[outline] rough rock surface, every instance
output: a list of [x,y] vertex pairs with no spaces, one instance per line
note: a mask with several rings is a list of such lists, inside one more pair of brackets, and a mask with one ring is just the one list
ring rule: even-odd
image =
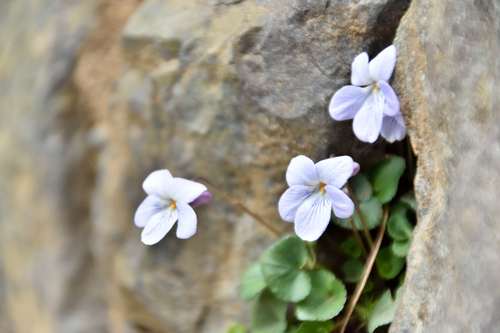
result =
[[[349,123],[332,123],[326,114],[327,101],[336,89],[348,82],[352,56],[367,48],[372,55],[389,43],[409,0],[260,0],[146,0],[18,0],[0,2],[0,213],[0,332],[98,332],[220,333],[233,321],[244,320],[249,308],[236,296],[240,274],[273,237],[219,194],[220,189],[281,228],[287,227],[277,218],[276,201],[284,186],[284,171],[290,157],[302,152],[316,159],[332,154],[351,153],[368,164],[374,148],[354,140]],[[473,246],[494,249],[495,233],[478,233],[486,227],[494,228],[493,201],[465,206],[466,189],[481,185],[475,198],[495,199],[487,194],[499,185],[486,178],[499,158],[494,146],[486,151],[481,143],[498,142],[498,133],[488,129],[497,117],[482,93],[495,98],[491,85],[497,75],[487,61],[465,78],[450,70],[440,77],[438,63],[454,69],[464,53],[471,58],[478,52],[492,63],[499,29],[492,27],[499,10],[487,1],[479,1],[461,16],[461,5],[446,1],[457,22],[439,23],[447,9],[436,3],[425,11],[426,2],[414,0],[413,17],[426,17],[433,31],[407,15],[408,42],[400,38],[401,55],[398,70],[412,73],[398,79],[407,110],[413,111],[412,134],[420,158],[419,197],[424,221],[417,234],[425,250],[414,244],[409,278],[428,289],[406,291],[404,301],[413,306],[410,296],[433,290],[417,265],[435,255],[435,262],[459,273],[433,278],[442,298],[447,281],[457,286],[467,279],[485,293],[487,285],[498,275],[472,275],[479,270],[467,264],[462,240],[481,239]],[[199,209],[199,234],[187,242],[170,237],[150,249],[139,243],[139,231],[132,226],[132,214],[144,195],[139,185],[150,171],[164,167],[183,177],[204,177],[217,185],[213,206]],[[459,324],[459,316],[428,299],[431,305],[424,314],[430,324],[436,325],[440,315]],[[431,225],[435,230],[456,218],[461,229],[426,236],[439,238],[440,247],[425,240],[425,229]],[[411,330],[419,324],[404,308],[395,326]],[[475,178],[467,177],[475,156],[489,161]],[[467,302],[472,294],[472,288],[456,295],[456,302]],[[484,254],[473,263],[483,268],[494,259]],[[470,305],[472,315],[485,315],[475,303]],[[469,159],[458,159],[457,151],[471,151]],[[465,222],[468,215],[481,216],[475,224]],[[467,88],[474,90],[474,99],[463,98]],[[419,95],[408,95],[422,79]],[[473,42],[478,48],[468,48],[461,40]],[[468,212],[454,208],[461,206],[475,208]],[[430,223],[429,211],[440,218]],[[464,256],[446,259],[454,251]],[[457,48],[443,47],[450,39]],[[469,29],[468,17],[477,24]],[[478,38],[482,31],[493,33]]]
[[[0,2],[0,305],[0,332],[98,332],[219,333],[233,321],[243,320],[248,308],[237,296],[237,284],[242,271],[272,238],[269,234],[220,195],[220,189],[283,229],[274,206],[283,186],[283,173],[290,157],[300,152],[315,158],[350,152],[363,161],[372,148],[353,140],[349,124],[332,124],[326,113],[326,103],[333,92],[348,81],[350,61],[355,54],[366,48],[373,54],[389,43],[409,1],[397,0],[275,0],[271,1],[195,0],[20,0]],[[499,72],[500,7],[495,0],[455,1],[414,0],[398,29],[396,42],[399,52],[395,86],[400,95],[418,162],[416,188],[419,204],[419,221],[409,258],[407,277],[392,332],[494,332],[500,325],[499,267],[500,229],[494,218],[500,214],[496,198],[500,196],[500,140],[497,83]],[[209,208],[199,208],[199,234],[187,242],[170,237],[156,247],[146,248],[139,243],[139,232],[131,223],[133,211],[143,197],[140,184],[147,172],[163,166],[184,177],[205,177],[217,186],[215,203]]]
[[500,119],[498,85],[500,74],[498,55],[500,51],[500,4],[493,0],[460,1],[450,0],[437,1],[425,0],[414,0],[400,24],[397,34],[398,58],[396,88],[401,94],[403,108],[409,120],[412,143],[418,158],[418,169],[415,185],[419,206],[418,223],[409,257],[405,287],[391,332],[496,332],[500,326],[500,290],[498,286],[500,279],[499,255],[500,251],[500,207],[497,202],[500,195]]
[[91,194],[92,162],[95,151],[87,143],[89,123],[85,111],[76,107],[78,97],[70,78],[78,48],[93,22],[94,1],[73,2],[35,1],[7,1],[0,4],[0,92],[0,221],[0,238],[2,297],[0,328],[1,332],[98,332],[103,330],[102,321],[96,320],[104,309],[104,301],[100,295],[102,285],[92,277],[97,271],[87,245],[91,242],[91,225],[88,218],[88,207]]

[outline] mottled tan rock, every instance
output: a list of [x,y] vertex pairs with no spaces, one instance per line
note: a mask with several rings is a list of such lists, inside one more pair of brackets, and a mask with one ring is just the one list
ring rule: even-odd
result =
[[500,268],[498,264],[500,252],[500,207],[497,202],[500,195],[500,118],[498,84],[500,69],[498,60],[500,28],[500,7],[497,1],[414,0],[402,21],[397,33],[398,58],[396,87],[401,95],[403,109],[409,122],[409,133],[419,161],[415,186],[419,207],[418,222],[409,256],[405,286],[391,332],[496,332],[500,326]]
[[92,278],[97,271],[88,244],[91,240],[91,227],[88,217],[93,184],[87,182],[94,170],[92,165],[97,152],[88,142],[89,117],[84,109],[78,107],[78,94],[71,82],[71,73],[82,41],[93,22],[94,1],[75,2],[39,0],[2,2],[0,13],[0,92],[0,239],[2,295],[2,332],[103,332],[105,323],[101,314],[105,310],[100,280]]
[[[241,273],[272,239],[272,235],[236,208],[218,191],[222,190],[283,230],[290,226],[279,220],[275,205],[284,186],[284,172],[290,158],[301,152],[317,159],[333,154],[351,154],[368,164],[384,146],[369,147],[354,139],[349,122],[334,124],[327,115],[327,102],[335,90],[348,82],[351,58],[363,49],[376,51],[389,42],[408,2],[391,0],[326,1],[241,1],[149,0],[140,3],[134,0],[82,1],[20,1],[0,3],[0,160],[1,320],[6,332],[58,332],[99,332],[220,333],[232,322],[247,319],[249,306],[239,299],[237,289]],[[132,215],[144,196],[140,184],[151,170],[168,167],[174,174],[189,178],[204,177],[217,186],[214,205],[200,208],[198,235],[184,242],[171,235],[155,247],[144,247],[139,240],[140,231],[133,226]]]
[[[358,159],[374,153],[352,138],[350,123],[331,123],[326,111],[327,101],[334,91],[349,80],[350,63],[354,54],[383,38],[390,38],[390,31],[374,37],[371,31],[382,12],[398,17],[404,8],[399,2],[394,8],[387,1],[331,2],[277,1],[266,3],[246,1],[231,6],[209,7],[204,2],[168,1],[145,1],[131,18],[124,32],[124,45],[130,68],[120,84],[122,98],[127,100],[139,90],[147,90],[154,98],[129,101],[129,110],[136,118],[129,126],[131,155],[129,169],[134,171],[135,184],[149,171],[165,165],[176,174],[204,177],[280,228],[286,227],[277,217],[276,202],[283,188],[284,172],[290,158],[300,152],[319,159],[330,154],[354,153]],[[123,321],[164,332],[219,332],[236,320],[245,320],[250,308],[239,299],[237,292],[239,277],[248,264],[272,238],[249,218],[233,208],[216,191],[216,203],[201,212],[199,233],[191,241],[179,241],[171,237],[154,248],[146,249],[137,242],[138,232],[132,230],[123,250],[118,251],[117,279],[122,289],[120,300],[124,303]],[[185,19],[186,12],[199,16],[188,21],[189,29],[178,23],[179,18]],[[135,204],[144,195],[139,191],[134,191]],[[164,29],[149,29],[151,20],[153,25],[162,25]],[[138,39],[143,47],[135,47]],[[151,317],[159,324],[151,325]]]

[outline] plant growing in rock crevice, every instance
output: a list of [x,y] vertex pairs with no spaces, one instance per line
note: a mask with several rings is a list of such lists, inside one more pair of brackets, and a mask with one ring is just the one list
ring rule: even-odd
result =
[[[357,332],[364,327],[370,333],[392,321],[395,309],[395,299],[404,277],[405,258],[411,242],[416,206],[411,190],[400,181],[405,173],[406,161],[402,157],[390,154],[366,171],[360,172],[360,165],[349,156],[331,157],[315,163],[303,154],[291,159],[286,172],[286,181],[289,187],[279,199],[278,210],[283,220],[294,224],[295,235],[279,238],[244,274],[241,285],[241,298],[253,301],[251,333],[312,333],[345,332],[348,327]],[[329,108],[330,115],[336,120],[353,119],[353,131],[361,141],[373,143],[381,136],[391,143],[402,140],[407,133],[396,94],[388,83],[396,63],[396,48],[391,45],[369,62],[367,53],[359,54],[352,63],[352,85],[343,87],[333,95]],[[209,200],[211,195],[203,184],[180,178],[173,178],[167,169],[154,172],[145,179],[143,186],[148,196],[136,211],[135,224],[143,229],[141,239],[145,245],[157,244],[178,221],[176,237],[185,239],[195,235],[197,218],[192,207]],[[330,251],[318,250],[317,242],[330,225],[329,234],[338,234]],[[273,226],[240,203],[235,204],[276,235],[280,234]],[[229,329],[231,333],[247,332],[244,326],[237,325]],[[336,260],[334,264],[322,259],[325,253]],[[231,196],[219,191],[232,204]]]
[[[279,205],[280,216],[286,221],[294,223],[297,237],[287,236],[271,246],[244,276],[241,287],[243,299],[255,299],[251,333],[312,333],[345,332],[348,326],[357,332],[364,327],[370,333],[392,321],[395,309],[395,299],[404,277],[405,258],[410,245],[416,206],[410,187],[405,194],[403,186],[399,186],[406,167],[406,160],[396,155],[388,155],[368,171],[357,174],[350,156],[332,158],[316,163],[303,156],[293,158],[285,176],[290,187],[281,197]],[[345,86],[333,95],[329,108],[330,115],[336,120],[353,119],[354,134],[362,141],[374,143],[380,134],[390,143],[405,138],[406,128],[399,107],[399,100],[388,83],[396,63],[396,49],[391,45],[369,62],[366,52],[357,56],[352,63],[352,86]],[[337,228],[351,230],[328,254],[336,258],[334,267],[317,260],[315,241],[324,233],[331,220]],[[342,196],[332,190],[331,183],[341,190]],[[352,291],[347,300],[347,289]],[[378,228],[376,238],[372,233]]]
[[[369,333],[391,321],[394,314],[396,293],[403,280],[405,257],[410,243],[413,226],[415,203],[411,192],[401,194],[400,180],[405,170],[405,160],[399,156],[389,155],[367,172],[354,176],[347,185],[349,194],[357,204],[358,209],[347,219],[332,218],[335,229],[329,231],[345,229],[350,231],[328,256],[336,256],[338,267],[332,267],[316,258],[321,252],[317,253],[316,243],[302,240],[295,236],[286,236],[273,244],[243,276],[240,293],[245,300],[254,300],[251,333],[283,332],[306,333],[344,331],[349,323],[354,323],[353,332],[365,326]],[[347,290],[351,290],[351,297],[347,300]]]

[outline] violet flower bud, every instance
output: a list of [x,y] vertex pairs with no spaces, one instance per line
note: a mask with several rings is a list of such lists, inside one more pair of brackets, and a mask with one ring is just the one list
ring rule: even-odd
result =
[[193,207],[196,207],[210,203],[212,201],[213,197],[212,193],[208,191],[205,191],[199,195],[196,199],[191,202],[190,201],[190,205]]

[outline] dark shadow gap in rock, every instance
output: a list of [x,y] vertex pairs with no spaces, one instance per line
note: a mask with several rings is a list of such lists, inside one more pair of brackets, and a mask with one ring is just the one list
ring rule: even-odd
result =
[[395,36],[397,29],[402,18],[410,6],[411,0],[394,0],[388,2],[380,12],[376,19],[375,28],[373,32],[374,39],[368,47],[368,52],[370,56],[374,56],[386,47],[391,44]]

